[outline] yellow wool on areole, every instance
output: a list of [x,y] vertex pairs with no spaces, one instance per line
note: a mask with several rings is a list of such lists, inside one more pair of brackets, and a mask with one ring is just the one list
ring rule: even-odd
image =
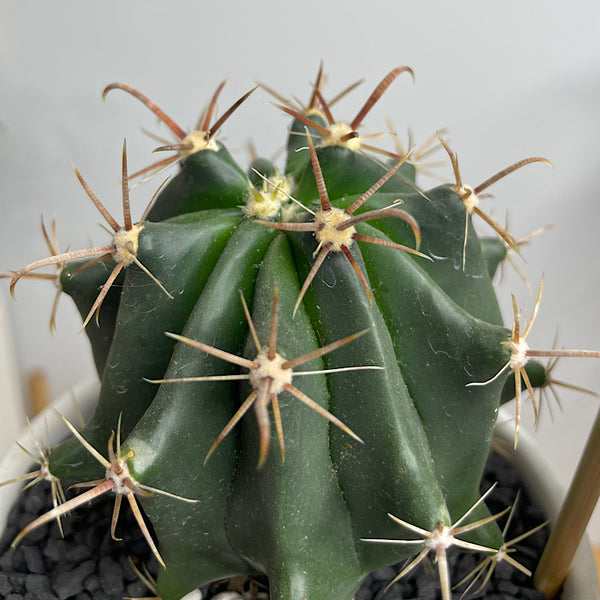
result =
[[327,244],[331,244],[330,250],[335,251],[341,251],[342,246],[350,247],[353,241],[352,235],[356,232],[354,225],[343,228],[339,226],[351,219],[351,216],[341,209],[336,207],[332,207],[328,210],[319,210],[315,212],[315,223],[324,225],[322,229],[315,231],[315,236],[320,245]]

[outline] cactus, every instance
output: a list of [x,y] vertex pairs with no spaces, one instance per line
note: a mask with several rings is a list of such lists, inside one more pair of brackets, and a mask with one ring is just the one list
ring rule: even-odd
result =
[[[177,154],[129,176],[125,146],[122,161],[123,227],[119,224],[77,171],[82,186],[112,229],[112,240],[105,246],[60,254],[54,244],[50,256],[13,273],[11,287],[43,266],[59,265],[61,289],[72,297],[82,315],[102,384],[95,416],[80,432],[68,424],[74,436],[48,453],[51,476],[91,483],[92,489],[55,508],[23,531],[16,542],[31,530],[108,490],[116,494],[113,536],[122,499],[125,495],[162,566],[156,586],[162,600],[176,600],[197,586],[218,579],[262,572],[268,576],[272,599],[350,600],[367,572],[412,556],[411,569],[431,550],[436,554],[444,599],[451,594],[444,549],[452,544],[492,557],[506,548],[502,533],[478,492],[501,396],[521,398],[521,379],[533,397],[532,385],[544,385],[527,377],[526,362],[544,352],[530,350],[524,343],[541,299],[524,331],[520,331],[517,310],[512,332],[504,327],[491,279],[506,250],[519,247],[514,238],[477,208],[477,194],[500,177],[539,158],[524,159],[473,189],[462,183],[455,155],[439,136],[452,161],[456,183],[420,190],[410,153],[383,152],[366,143],[356,130],[388,86],[409,67],[398,67],[384,78],[349,124],[334,121],[318,76],[307,109],[278,106],[292,118],[284,173],[262,158],[245,174],[217,138],[218,130],[249,95],[245,95],[212,124],[220,85],[194,131],[188,134],[144,95],[125,84],[110,84],[103,94],[119,89],[139,99],[166,123],[178,141],[160,148]],[[180,171],[159,189],[136,225],[129,207],[129,181],[178,161]],[[471,222],[473,213],[483,217],[502,239],[480,240]],[[146,518],[154,528],[156,544],[146,524]]]

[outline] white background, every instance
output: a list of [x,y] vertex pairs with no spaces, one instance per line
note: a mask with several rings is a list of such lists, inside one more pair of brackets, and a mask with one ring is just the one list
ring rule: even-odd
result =
[[[388,114],[403,137],[409,125],[419,143],[441,127],[449,127],[451,144],[460,156],[463,179],[474,186],[513,161],[536,154],[548,157],[556,169],[534,164],[493,186],[494,198],[482,202],[502,223],[508,209],[515,238],[549,223],[557,225],[524,250],[525,270],[534,288],[545,273],[545,290],[539,317],[528,341],[533,348],[551,347],[557,325],[561,343],[568,347],[600,348],[598,227],[600,219],[598,192],[600,129],[600,3],[589,1],[506,0],[502,3],[473,0],[405,2],[255,2],[108,1],[93,3],[54,0],[50,3],[0,1],[0,270],[16,269],[47,254],[39,228],[40,215],[56,216],[61,246],[73,249],[106,242],[99,216],[72,173],[74,163],[109,209],[119,216],[120,149],[126,136],[132,170],[149,164],[156,143],[139,132],[142,126],[157,131],[156,119],[136,100],[116,90],[103,105],[99,95],[106,84],[117,80],[136,86],[164,108],[185,130],[192,127],[221,78],[229,78],[220,105],[222,111],[260,79],[285,94],[306,99],[320,60],[324,61],[330,95],[361,77],[366,82],[333,112],[341,120],[351,118],[371,90],[392,67],[407,64],[416,71],[415,85],[403,74],[366,121],[368,131],[384,130],[383,116]],[[47,322],[55,290],[41,282],[22,281],[17,288],[17,303],[10,300],[7,284],[0,287],[0,300],[9,328],[0,382],[5,388],[0,399],[0,424],[19,427],[11,407],[27,372],[40,366],[47,370],[54,396],[92,373],[91,355],[71,301],[63,297],[58,315],[58,331],[50,336]],[[598,407],[598,399],[561,390],[563,414],[555,406],[553,422],[545,409],[537,436],[562,480],[567,483]],[[271,99],[259,90],[226,125],[221,138],[245,166],[247,141],[252,138],[259,152],[271,156],[282,146],[287,118],[265,102]],[[600,364],[590,359],[564,359],[555,373],[555,377],[600,391]],[[534,302],[519,277],[508,268],[498,293],[507,323],[511,323],[510,294],[514,293],[527,317]],[[154,182],[133,190],[134,216],[140,214]],[[533,424],[529,405],[524,408],[525,426]],[[448,166],[439,173],[448,181],[452,175]],[[600,542],[599,525],[593,535]]]

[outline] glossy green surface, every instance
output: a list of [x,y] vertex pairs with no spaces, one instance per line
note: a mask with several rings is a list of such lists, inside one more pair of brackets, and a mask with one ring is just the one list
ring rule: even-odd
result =
[[[62,290],[72,298],[83,320],[85,320],[97,296],[99,289],[106,281],[115,265],[113,259],[91,266],[86,266],[95,259],[68,261],[61,271],[60,282]],[[121,273],[107,294],[97,316],[85,330],[90,342],[97,373],[101,379],[114,335],[116,321],[125,273]]]
[[[347,195],[361,194],[385,174],[389,167],[383,165],[381,161],[369,155],[352,151],[344,147],[334,146],[318,148],[317,153],[330,199],[337,199]],[[308,163],[300,178],[295,194],[296,198],[302,202],[318,197],[314,175]],[[414,191],[410,181],[403,178],[398,174],[387,181],[381,189],[382,192],[392,192],[398,194],[409,193]],[[307,164],[310,160],[305,136],[303,148],[297,152],[304,153]]]
[[[93,418],[84,431],[85,438],[102,453],[106,453],[107,433],[116,428],[118,418],[122,414],[122,433],[125,437],[143,414],[156,393],[156,387],[144,380],[162,377],[173,350],[174,341],[164,335],[165,331],[180,332],[225,243],[240,218],[227,215],[194,224],[147,223],[140,234],[138,257],[144,266],[157,278],[174,298],[170,298],[135,264],[127,268],[116,319],[114,337],[103,374],[99,403]],[[76,440],[72,439],[59,447],[51,454],[51,469],[57,476],[84,479],[96,479],[102,475],[102,468]],[[96,327],[95,323],[90,323],[87,327]]]
[[244,172],[237,164],[223,145],[219,145],[218,151],[202,150],[191,155],[181,162],[180,170],[170,180],[159,194],[148,215],[148,221],[161,221],[185,213],[217,208],[234,208],[244,203],[248,196],[249,182]]

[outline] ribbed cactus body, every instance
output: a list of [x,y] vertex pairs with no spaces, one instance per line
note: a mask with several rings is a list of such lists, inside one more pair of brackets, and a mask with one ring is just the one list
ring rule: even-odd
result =
[[[102,375],[102,384],[98,408],[93,419],[86,427],[86,436],[92,444],[104,451],[107,441],[106,432],[115,428],[118,418],[122,413],[122,431],[125,436],[145,412],[157,391],[157,387],[145,380],[162,376],[168,364],[175,344],[173,340],[165,336],[165,331],[181,331],[231,231],[240,220],[238,215],[226,210],[215,214],[211,210],[199,221],[194,222],[189,215],[181,218],[181,223],[146,223],[140,235],[139,259],[157,277],[174,298],[169,298],[147,276],[142,270],[134,266],[127,268],[115,323],[114,335]],[[58,477],[97,478],[99,464],[73,439],[54,451],[51,458],[53,471]],[[90,306],[98,290],[96,286],[89,290]]]
[[[222,146],[219,151],[204,150],[183,160],[180,171],[159,195],[140,235],[138,258],[174,298],[170,298],[136,265],[127,266],[120,292],[111,292],[100,312],[100,330],[93,321],[87,326],[102,382],[98,410],[82,434],[102,453],[121,414],[122,454],[131,453],[128,468],[137,482],[197,501],[193,504],[159,494],[140,499],[157,535],[166,568],[158,576],[161,599],[174,600],[200,584],[233,575],[263,572],[269,576],[272,599],[350,600],[366,572],[417,553],[421,548],[367,543],[364,538],[411,538],[411,534],[390,520],[389,513],[429,531],[458,519],[479,497],[479,482],[488,451],[505,376],[476,387],[468,384],[492,380],[511,357],[502,342],[508,340],[491,283],[494,267],[469,221],[465,243],[465,205],[449,185],[423,191],[415,189],[413,165],[406,165],[359,208],[358,213],[396,205],[416,219],[422,237],[421,256],[358,240],[349,249],[372,293],[372,299],[343,252],[329,252],[294,314],[299,293],[316,257],[317,241],[311,231],[278,231],[241,212],[252,181],[258,189],[262,180],[251,172],[248,178]],[[251,409],[206,459],[211,445],[253,389],[247,379],[177,382],[164,380],[244,374],[248,370],[164,334],[177,334],[252,361],[259,352],[241,300],[247,303],[260,345],[269,346],[275,289],[278,294],[277,352],[287,361],[359,332],[363,335],[291,371],[318,373],[293,376],[293,385],[362,438],[362,444],[285,390],[278,394],[286,460],[281,459],[274,419],[268,457],[260,469],[260,430]],[[381,163],[343,147],[318,147],[317,155],[332,206],[347,208],[387,171]],[[290,138],[286,172],[293,175],[292,195],[314,213],[320,206],[315,176],[299,123]],[[51,454],[52,473],[84,480],[102,477],[102,468],[76,440],[69,440]],[[74,298],[82,314],[89,310],[107,267],[101,264],[75,274],[80,265],[63,272],[63,288]],[[415,248],[415,234],[404,220],[383,217],[355,227],[359,234]],[[503,543],[497,526],[493,523],[471,532],[469,538],[495,549]],[[294,221],[308,223],[314,217],[298,208]],[[268,165],[257,163],[260,172],[271,176]],[[487,513],[481,506],[472,520]]]

